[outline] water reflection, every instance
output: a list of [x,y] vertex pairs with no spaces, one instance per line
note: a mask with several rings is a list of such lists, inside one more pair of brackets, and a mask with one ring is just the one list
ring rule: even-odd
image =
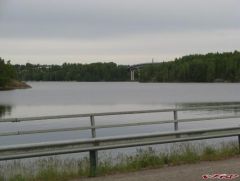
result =
[[0,118],[5,116],[6,115],[10,115],[12,110],[12,106],[8,105],[0,105]]
[[[240,111],[240,102],[202,102],[198,103],[177,103],[176,102],[175,107],[179,108],[188,109],[201,107],[201,110],[199,111],[203,111],[214,112],[219,111],[231,113],[239,113]],[[216,108],[208,108],[212,106],[216,106]],[[235,107],[230,107],[233,106]],[[224,107],[225,106],[227,107]]]

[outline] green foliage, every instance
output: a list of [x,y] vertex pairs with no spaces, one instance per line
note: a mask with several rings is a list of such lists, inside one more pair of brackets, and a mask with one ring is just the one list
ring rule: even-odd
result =
[[[169,62],[164,62],[156,64],[145,65],[141,70],[140,77],[136,76],[142,82],[216,82],[220,81],[233,82],[240,82],[240,52],[236,51],[235,52],[221,53],[210,53],[203,55],[196,54],[182,57]],[[97,63],[87,64],[65,63],[61,65],[43,65],[26,63],[26,65],[15,65],[16,72],[9,62],[5,63],[3,59],[0,58],[0,86],[4,85],[12,78],[16,77],[21,80],[32,81],[129,81],[130,76],[129,75],[128,66],[124,65],[118,65],[112,62],[108,63]]]
[[0,87],[3,87],[8,84],[10,80],[15,78],[16,74],[14,67],[10,64],[10,62],[9,60],[6,64],[3,58],[2,60],[1,56],[0,59]]
[[0,177],[0,181],[4,181],[4,178],[1,174]]
[[[184,56],[173,61],[146,65],[140,70],[140,77],[136,76],[140,82],[216,82],[220,81],[233,82],[240,82],[240,52],[234,51],[235,52],[219,53],[209,53],[205,55],[201,55],[199,54]],[[65,63],[61,65],[37,65],[28,63],[25,65],[15,65],[17,72],[17,78],[21,80],[32,81],[129,81],[130,76],[129,75],[128,66],[124,65],[118,65],[112,62],[108,63],[97,63],[87,64]],[[11,73],[10,65],[8,62],[4,69]],[[1,74],[1,63],[5,62],[2,60],[0,63],[0,76]],[[0,81],[4,82],[6,80],[2,78]],[[15,75],[12,71],[11,75]]]
[[209,147],[204,148],[202,158],[204,160],[209,160],[210,161],[218,159],[217,158],[217,150],[213,148],[208,146]]
[[214,148],[209,146],[205,147],[204,148],[202,152],[201,159],[202,160],[212,161],[217,160],[228,158],[239,154],[239,149],[238,145],[234,144],[230,142],[229,144],[224,143],[221,145],[221,149]]
[[137,150],[137,154],[133,156],[130,156],[126,157],[125,161],[126,163],[126,167],[128,171],[131,170],[138,170],[142,168],[151,168],[160,167],[164,165],[164,161],[161,155],[158,155],[158,153],[150,147],[151,148],[145,149],[139,149]]
[[25,65],[15,65],[17,72],[17,76],[20,80],[33,81],[125,81],[129,79],[127,66],[117,65],[114,63],[103,63],[81,64],[75,64],[65,63],[61,65],[40,65],[38,64],[36,65],[28,63]]
[[240,52],[236,51],[235,52],[225,53],[211,53],[204,55],[197,55],[199,54],[194,55],[184,56],[180,58],[170,62],[166,62],[144,66],[141,72],[140,81],[145,82],[214,82],[218,81],[235,82],[240,82]]
[[185,163],[195,163],[199,161],[200,159],[199,151],[193,146],[189,144],[183,144],[182,146],[177,149],[173,149],[168,156],[167,161],[168,159],[168,163],[166,164],[173,165],[177,165]]
[[[13,108],[9,105],[0,105],[0,117],[4,116],[6,114],[10,113],[12,109]],[[0,176],[0,178],[1,178],[1,177]],[[0,179],[0,181],[1,181],[1,180]]]
[[[222,143],[219,147],[213,146],[196,145],[184,143],[178,145],[174,145],[167,151],[158,151],[150,147],[147,149],[138,149],[136,155],[119,155],[116,160],[112,156],[107,155],[107,158],[100,158],[97,171],[98,175],[103,175],[116,173],[123,172],[135,171],[148,168],[158,168],[169,165],[177,165],[191,163],[196,163],[202,160],[206,160],[208,161],[225,159],[239,154],[239,150],[237,142],[228,142],[226,143]],[[67,181],[72,179],[81,177],[85,177],[89,175],[89,159],[85,157],[79,160],[75,159],[65,160],[60,160],[55,157],[52,157],[47,159],[36,160],[30,164],[25,165],[20,162],[14,162],[9,165],[1,166],[0,173],[0,181],[48,181]],[[10,171],[11,176],[6,176],[5,174]]]
[[10,181],[27,181],[26,177],[25,179],[24,176],[20,175],[14,175],[16,176],[12,176],[9,180]]

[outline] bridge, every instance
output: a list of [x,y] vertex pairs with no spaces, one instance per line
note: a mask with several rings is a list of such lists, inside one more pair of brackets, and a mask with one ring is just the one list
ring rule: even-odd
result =
[[130,73],[131,77],[131,81],[134,81],[135,79],[135,71],[138,71],[138,77],[140,77],[140,69],[145,66],[148,65],[152,65],[161,63],[159,62],[153,62],[153,59],[151,63],[141,63],[132,65],[127,68],[129,69],[131,74]]
[[[54,120],[58,121],[63,118],[67,122],[71,118],[79,118],[83,117],[88,118],[90,122],[89,126],[83,126],[75,127],[29,130],[23,130],[8,132],[0,132],[0,137],[13,136],[18,136],[30,134],[39,134],[48,133],[73,131],[90,130],[91,138],[45,142],[0,146],[0,161],[27,158],[65,154],[85,152],[89,152],[90,164],[90,176],[95,176],[97,172],[98,158],[98,150],[105,150],[123,148],[171,143],[218,138],[230,137],[234,137],[238,138],[239,148],[240,150],[240,128],[237,123],[230,127],[215,127],[204,129],[199,128],[197,129],[180,130],[183,129],[178,124],[190,124],[195,122],[219,120],[240,119],[240,114],[231,114],[223,115],[217,111],[218,115],[213,116],[185,118],[181,118],[179,112],[213,110],[228,110],[232,113],[233,110],[239,110],[239,105],[227,105],[225,106],[207,106],[203,107],[181,108],[169,109],[147,110],[113,112],[97,113],[81,114],[69,115],[47,116],[37,117],[15,118],[0,119],[0,124],[7,123],[19,124],[19,122],[27,122],[49,120]],[[107,129],[129,127],[156,125],[156,126],[161,124],[168,124],[172,125],[172,130],[166,131],[161,131],[126,135],[97,137],[96,130],[99,129]],[[146,121],[140,121],[128,123],[122,123],[100,124],[96,122],[96,118],[102,117],[122,115],[139,115],[146,114],[150,116]],[[151,120],[151,114],[157,114],[170,113],[173,117],[165,120]],[[161,117],[161,114],[156,116]]]

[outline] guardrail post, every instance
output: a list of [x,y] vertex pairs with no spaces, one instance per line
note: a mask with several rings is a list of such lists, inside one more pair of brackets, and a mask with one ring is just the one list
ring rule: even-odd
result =
[[240,135],[238,135],[238,139],[239,151],[239,155],[240,153]]
[[[174,115],[174,131],[178,131],[179,127],[178,126],[178,117],[177,110],[175,110],[173,111]],[[176,138],[179,138],[181,136],[177,135]]]
[[97,159],[98,161],[97,155],[97,151],[96,150],[92,150],[89,152],[90,160],[90,177],[95,177],[96,176],[97,166]]
[[[91,150],[89,151],[90,163],[90,176],[92,177],[96,176],[97,170],[98,154],[97,150]],[[95,124],[95,120],[93,115],[90,116],[91,128],[92,126],[91,130],[92,138],[96,138],[96,131]]]
[[234,113],[236,117],[238,114],[238,108],[236,107],[234,107]]
[[173,111],[174,115],[174,130],[177,131],[178,129],[178,119],[177,110],[175,110]]
[[90,116],[91,126],[92,127],[91,130],[92,138],[96,138],[96,133],[95,124],[95,120],[93,115]]

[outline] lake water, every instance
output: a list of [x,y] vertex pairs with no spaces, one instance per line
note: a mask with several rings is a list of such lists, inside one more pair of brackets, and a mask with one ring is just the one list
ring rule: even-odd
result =
[[[240,84],[234,83],[148,83],[126,82],[93,82],[89,83],[85,82],[28,82],[32,89],[5,91],[0,91],[0,118],[7,118],[39,116],[70,114],[119,111],[170,108],[181,107],[189,108],[194,106],[217,105],[240,104]],[[1,123],[0,132],[54,128],[85,126],[90,124],[89,118],[77,118],[73,119],[50,120],[29,122],[13,123]],[[91,137],[90,130],[84,131],[64,132],[41,134],[16,136],[0,137],[0,145],[8,145],[13,144],[49,141],[55,141],[72,139],[87,138]],[[148,121],[173,119],[173,113],[129,115],[116,116],[96,117],[96,125],[107,124]],[[173,131],[173,124],[164,124],[160,125],[108,129],[101,129],[97,130],[97,136],[123,135],[137,133],[145,133],[159,131]],[[180,130],[217,127],[239,126],[240,122],[236,119],[231,119],[227,120],[220,120],[190,123],[183,123],[179,125]],[[239,114],[237,110],[202,110],[200,111],[188,111],[179,113],[179,118],[199,117],[221,115],[230,115]]]

